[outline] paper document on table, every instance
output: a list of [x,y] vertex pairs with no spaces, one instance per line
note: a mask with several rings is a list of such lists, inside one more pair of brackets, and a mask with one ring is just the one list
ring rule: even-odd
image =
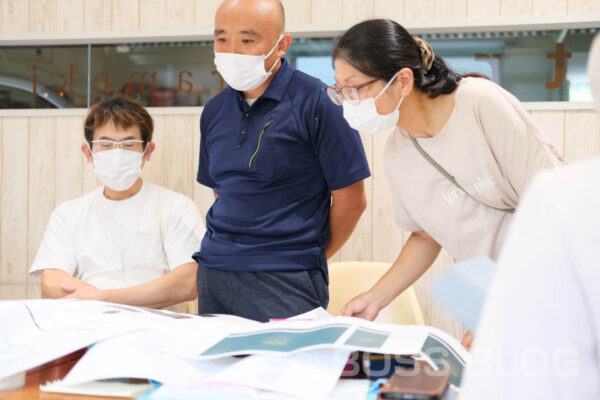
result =
[[256,355],[248,357],[227,368],[208,379],[207,383],[221,383],[252,387],[298,397],[304,399],[313,399],[326,398],[335,386],[348,360],[350,352],[337,349],[320,349],[289,355]]
[[165,351],[165,341],[171,338],[149,332],[133,332],[99,342],[90,349],[71,370],[63,380],[64,385],[74,385],[91,381],[125,377],[132,378],[143,378],[174,386],[185,387],[193,385],[219,372],[235,363],[238,359],[230,358],[223,358],[215,360],[195,360],[185,359]]
[[0,335],[0,379],[40,365],[80,349],[108,337],[135,329],[131,324],[110,325],[101,323],[97,324],[89,318],[89,314],[96,315],[101,311],[93,305],[83,307],[76,301],[60,302],[33,300],[31,301],[4,301],[0,302]]
[[[104,339],[135,331],[145,331],[176,338],[158,343],[165,352],[176,354],[189,352],[200,342],[209,344],[217,341],[232,331],[249,328],[260,324],[256,322],[233,316],[211,316],[201,317],[185,314],[179,314],[164,310],[159,310],[94,301],[62,300],[25,300],[21,301],[0,301],[0,379],[35,367],[95,343]],[[197,351],[203,350],[205,345],[201,345]]]
[[419,353],[431,328],[423,326],[397,325],[386,325],[349,317],[334,317],[315,321],[291,320],[266,324],[237,332],[232,333],[195,356],[199,358],[214,358],[233,355],[293,353],[322,348],[335,348],[353,351],[365,351],[389,354],[410,355]]

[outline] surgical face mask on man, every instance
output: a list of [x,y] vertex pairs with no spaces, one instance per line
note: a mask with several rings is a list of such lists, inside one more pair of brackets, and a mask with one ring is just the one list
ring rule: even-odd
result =
[[370,134],[375,134],[385,132],[398,124],[399,117],[399,108],[405,97],[401,98],[393,112],[383,115],[378,113],[375,103],[379,98],[389,87],[397,77],[397,72],[378,95],[374,98],[361,99],[358,104],[352,104],[348,101],[343,101],[343,116],[351,127],[363,133]]
[[132,187],[141,175],[142,160],[145,152],[141,152],[126,150],[115,148],[115,149],[92,153],[93,158],[94,172],[102,183],[107,187],[115,191],[123,191]]
[[248,91],[253,90],[261,86],[271,75],[273,70],[279,61],[279,58],[267,72],[265,69],[265,61],[276,49],[283,36],[281,35],[274,46],[268,54],[256,56],[242,54],[215,52],[215,57],[214,61],[217,69],[220,74],[230,87],[239,91]]

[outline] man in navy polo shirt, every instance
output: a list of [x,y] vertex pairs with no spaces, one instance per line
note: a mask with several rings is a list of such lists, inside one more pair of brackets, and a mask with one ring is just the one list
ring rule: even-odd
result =
[[215,62],[218,70],[229,86],[206,104],[200,121],[201,138],[198,182],[214,189],[216,200],[206,217],[207,231],[199,252],[194,255],[199,264],[197,279],[200,313],[227,313],[262,321],[272,318],[286,318],[321,306],[326,308],[329,300],[327,261],[350,236],[366,206],[363,181],[370,173],[359,135],[347,125],[339,108],[329,101],[323,83],[292,68],[283,57],[291,44],[292,38],[284,33],[284,10],[279,0],[225,0],[219,8],[215,20]]

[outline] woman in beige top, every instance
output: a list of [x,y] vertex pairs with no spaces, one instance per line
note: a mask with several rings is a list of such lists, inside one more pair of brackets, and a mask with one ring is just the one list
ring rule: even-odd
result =
[[412,233],[390,270],[368,291],[354,298],[342,310],[340,314],[372,319],[397,296],[416,281],[432,264],[443,246],[458,260],[487,256],[495,258],[501,246],[506,228],[529,181],[541,169],[557,165],[560,159],[554,150],[541,136],[516,98],[487,78],[456,75],[424,40],[412,37],[402,26],[390,20],[369,20],[356,25],[343,34],[333,49],[336,85],[327,89],[332,101],[343,107],[345,117],[352,127],[364,133],[392,132],[386,145],[384,161],[393,200],[396,222],[399,227]]

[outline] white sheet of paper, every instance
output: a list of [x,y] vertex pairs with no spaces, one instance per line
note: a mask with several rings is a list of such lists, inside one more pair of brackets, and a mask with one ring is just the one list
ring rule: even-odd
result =
[[130,331],[136,328],[130,324],[93,326],[84,307],[77,307],[76,302],[64,302],[56,303],[49,301],[6,301],[0,302],[0,358],[0,379],[33,368],[85,347],[107,337]]
[[[223,400],[298,400],[300,397],[292,396],[288,396],[280,393],[263,390],[250,387],[221,384],[207,385],[199,387],[191,388],[180,388],[164,385],[152,392],[137,400],[193,400],[200,399]],[[347,380],[339,380],[333,390],[327,398],[312,398],[309,400],[365,400],[370,386],[370,380],[360,380],[351,379]]]
[[187,360],[163,351],[163,342],[169,339],[150,332],[133,332],[100,342],[92,347],[71,370],[63,380],[64,385],[73,385],[91,381],[115,378],[145,378],[173,386],[186,387],[196,384],[235,363],[237,359],[225,358],[214,360]]
[[340,379],[334,389],[330,394],[327,400],[365,400],[367,396],[370,387],[371,381],[366,379]]
[[245,386],[280,393],[305,399],[325,399],[336,385],[349,357],[350,352],[336,349],[320,349],[289,355],[255,355],[241,360],[235,364],[211,377],[205,382]]

